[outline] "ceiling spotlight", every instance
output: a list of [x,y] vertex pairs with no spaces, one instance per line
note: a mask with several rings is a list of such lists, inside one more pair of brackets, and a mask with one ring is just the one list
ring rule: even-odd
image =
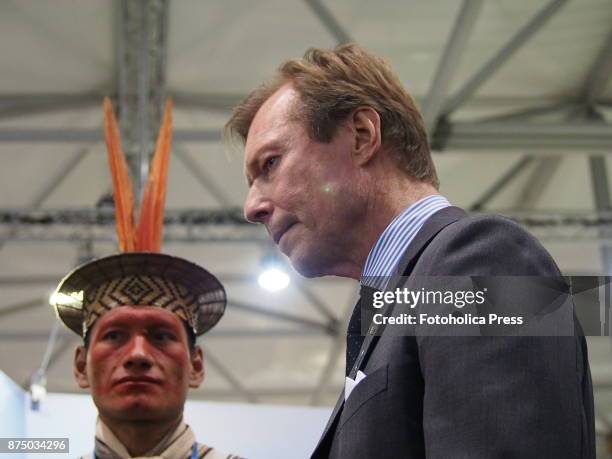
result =
[[265,250],[260,261],[260,273],[258,277],[258,283],[262,288],[272,292],[280,291],[288,286],[290,282],[290,277],[285,269],[286,265],[284,260],[276,247],[271,244],[269,244]]
[[270,267],[261,273],[258,278],[258,282],[261,287],[272,292],[281,290],[285,288],[289,285],[290,281],[289,275],[280,269],[275,267]]

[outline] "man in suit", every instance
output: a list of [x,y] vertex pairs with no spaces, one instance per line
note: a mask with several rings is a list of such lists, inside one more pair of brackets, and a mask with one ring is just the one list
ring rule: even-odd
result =
[[[263,224],[276,244],[300,273],[307,277],[334,275],[356,279],[365,293],[401,285],[418,289],[417,278],[427,276],[560,276],[559,270],[545,249],[525,231],[507,219],[491,216],[468,216],[438,193],[438,182],[421,117],[414,102],[386,62],[355,45],[345,45],[333,50],[310,49],[303,58],[284,62],[273,79],[255,90],[236,108],[226,127],[226,136],[240,138],[245,144],[245,172],[249,187],[244,213],[249,221]],[[369,324],[361,324],[362,305],[358,302],[350,320],[347,337],[347,383],[312,458],[495,458],[594,457],[594,423],[592,389],[584,338],[578,335],[541,337],[396,335],[386,328],[364,337]]]

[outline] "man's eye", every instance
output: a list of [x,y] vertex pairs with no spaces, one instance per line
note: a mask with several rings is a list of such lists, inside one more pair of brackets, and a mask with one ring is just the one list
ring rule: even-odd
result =
[[264,171],[268,172],[269,171],[277,165],[281,157],[277,156],[271,156],[265,160],[263,167]]
[[104,334],[104,340],[113,341],[117,341],[121,339],[123,334],[119,331],[115,330],[112,330]]
[[164,342],[173,341],[175,338],[174,334],[173,334],[169,332],[154,332],[152,335],[152,339],[157,342]]

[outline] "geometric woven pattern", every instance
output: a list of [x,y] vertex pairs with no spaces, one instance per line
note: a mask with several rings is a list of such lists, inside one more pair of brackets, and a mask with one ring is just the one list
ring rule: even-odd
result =
[[61,281],[54,294],[52,303],[60,320],[70,329],[83,337],[99,317],[113,308],[127,305],[138,306],[160,307],[171,311],[188,324],[198,336],[204,333],[215,325],[224,313],[226,305],[226,296],[224,288],[217,278],[203,268],[184,259],[159,253],[144,253],[133,252],[114,255],[95,260],[78,267]]
[[197,297],[181,284],[169,281],[161,277],[145,275],[131,275],[126,277],[113,279],[98,285],[93,285],[84,292],[83,307],[85,317],[83,326],[84,335],[98,317],[117,306],[147,306],[164,308],[176,314],[195,331],[197,323]]

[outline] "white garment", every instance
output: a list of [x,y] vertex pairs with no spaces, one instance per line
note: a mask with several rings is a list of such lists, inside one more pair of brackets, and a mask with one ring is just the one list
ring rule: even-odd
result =
[[[167,435],[153,448],[142,456],[131,456],[126,448],[109,428],[98,418],[96,424],[96,445],[95,447],[96,459],[134,459],[147,458],[152,459],[187,459],[191,457],[193,445],[195,441],[195,436],[190,427],[181,420],[178,424],[176,428]],[[206,450],[205,459],[228,459],[236,456],[227,455],[207,446],[202,444],[198,444],[198,459]],[[92,459],[92,453],[82,456],[83,459]]]

